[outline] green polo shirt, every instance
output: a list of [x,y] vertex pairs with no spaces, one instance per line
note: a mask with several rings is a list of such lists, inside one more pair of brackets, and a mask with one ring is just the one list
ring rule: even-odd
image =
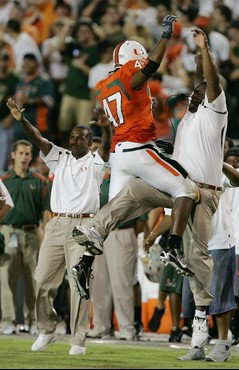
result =
[[[100,208],[101,208],[106,204],[108,203],[109,188],[110,182],[110,176],[108,177],[103,179],[103,181],[101,185],[100,198]],[[136,223],[137,219],[133,219],[126,222],[118,224],[117,226],[119,229],[130,228],[134,227]],[[147,214],[142,214],[138,219],[142,221],[146,221],[148,219]]]
[[87,55],[87,58],[85,62],[86,65],[92,68],[94,66],[100,61],[99,56],[99,45],[94,45],[90,47],[81,47],[78,42],[71,42],[66,45],[66,51],[63,53],[68,56],[69,56],[71,61],[69,67],[69,71],[66,83],[65,95],[66,94],[75,98],[80,99],[86,100],[90,100],[90,90],[88,87],[88,75],[80,69],[73,66],[72,62],[74,58],[73,55],[74,51],[81,53],[83,55]]
[[12,225],[19,226],[33,224],[39,224],[42,214],[43,210],[50,210],[50,195],[47,182],[42,176],[36,173],[29,170],[24,178],[19,177],[14,170],[12,170],[1,179],[8,190],[13,200],[14,206],[0,223],[4,225]]

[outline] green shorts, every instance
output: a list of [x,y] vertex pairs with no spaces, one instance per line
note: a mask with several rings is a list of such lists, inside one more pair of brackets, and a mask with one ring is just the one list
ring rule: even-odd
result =
[[160,289],[162,292],[169,293],[176,293],[182,295],[183,276],[177,273],[176,269],[172,266],[170,265],[166,265],[168,266],[165,266],[163,274],[161,283],[160,284]]

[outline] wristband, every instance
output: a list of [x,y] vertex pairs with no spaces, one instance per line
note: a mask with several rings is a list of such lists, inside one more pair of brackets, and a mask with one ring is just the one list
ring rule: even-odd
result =
[[154,75],[157,71],[160,65],[160,63],[158,63],[152,60],[148,59],[147,58],[146,64],[142,70],[141,70],[144,75],[149,78]]

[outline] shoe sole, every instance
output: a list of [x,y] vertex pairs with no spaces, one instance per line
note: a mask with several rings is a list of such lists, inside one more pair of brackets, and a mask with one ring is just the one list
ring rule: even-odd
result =
[[195,358],[187,358],[179,357],[176,359],[183,361],[196,361],[205,360],[205,357]]
[[75,283],[75,287],[77,291],[77,292],[80,296],[82,299],[87,300],[90,298],[89,296],[81,286],[79,283],[78,274],[79,274],[77,270],[73,268],[71,270],[71,274],[73,278]]
[[224,360],[225,361],[220,361],[216,360],[212,357],[206,356],[205,359],[207,362],[217,362],[221,363],[226,362],[231,359],[231,356]]
[[46,349],[56,341],[56,338],[53,338],[49,343],[40,349],[34,349],[36,350],[31,349],[32,352],[42,352]]
[[85,246],[87,251],[93,255],[102,255],[103,253],[103,247],[99,248],[98,248],[94,242],[89,240],[88,236],[85,235],[82,231],[78,230],[77,231],[77,236],[75,231],[73,234],[73,239],[80,245]]
[[163,257],[160,257],[160,262],[166,266],[169,264],[175,268],[178,274],[181,274],[182,276],[191,277],[195,276],[195,274],[190,272],[188,272],[179,267],[175,262],[171,261],[170,261],[167,259]]

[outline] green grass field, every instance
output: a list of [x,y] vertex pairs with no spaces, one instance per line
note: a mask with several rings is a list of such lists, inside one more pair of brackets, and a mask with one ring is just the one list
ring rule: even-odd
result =
[[239,351],[233,352],[233,358],[227,363],[212,363],[204,361],[198,361],[184,362],[177,360],[177,357],[188,352],[184,349],[176,349],[165,347],[158,347],[147,345],[105,344],[95,344],[87,343],[87,354],[84,356],[68,356],[70,346],[68,342],[64,341],[56,342],[44,352],[38,353],[33,353],[30,349],[33,342],[32,339],[17,338],[12,339],[0,337],[0,369],[96,369],[184,369],[239,369]]

